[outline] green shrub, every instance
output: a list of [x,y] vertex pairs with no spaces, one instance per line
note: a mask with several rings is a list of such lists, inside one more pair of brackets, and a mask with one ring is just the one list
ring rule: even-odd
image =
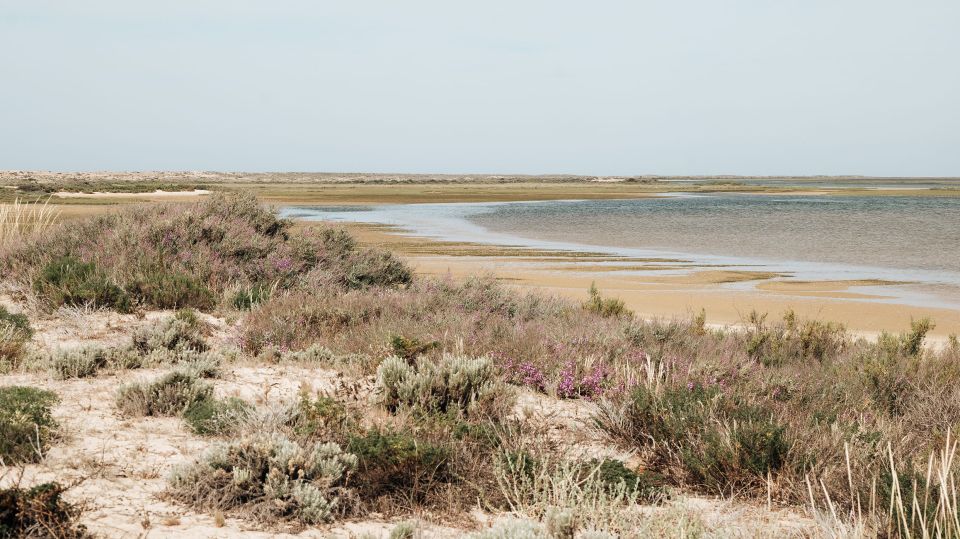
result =
[[486,358],[471,358],[446,354],[438,363],[421,359],[415,368],[399,357],[389,357],[382,362],[377,372],[377,386],[382,404],[393,412],[404,406],[420,413],[453,414],[467,416],[489,415],[500,418],[512,405],[511,393],[508,387],[496,380],[492,362]]
[[412,273],[408,266],[389,252],[377,250],[357,251],[347,262],[345,280],[348,287],[356,289],[378,286],[390,286],[398,284],[408,284],[412,279]]
[[40,459],[56,435],[58,425],[51,413],[51,407],[59,400],[54,392],[23,386],[0,386],[0,458],[6,466],[23,462],[34,462]]
[[402,522],[396,525],[391,531],[387,539],[415,539],[418,527],[417,523],[414,519],[410,521]]
[[747,332],[746,349],[748,356],[768,367],[781,366],[791,362],[812,360],[821,363],[828,358],[836,357],[848,344],[846,329],[842,325],[814,320],[797,321],[794,312],[788,310],[784,314],[782,323],[771,326],[766,323],[767,315],[752,311],[748,318],[749,328]]
[[170,493],[176,499],[204,511],[243,511],[246,515],[266,521],[291,519],[310,524],[327,522],[347,509],[341,502],[349,493],[343,485],[351,471],[356,467],[357,459],[333,443],[316,443],[300,444],[277,434],[249,438],[214,447],[203,457],[194,463],[176,470],[170,478]]
[[604,459],[593,459],[585,463],[584,469],[588,471],[597,470],[597,479],[611,492],[623,485],[627,490],[639,492],[641,498],[648,502],[656,502],[661,501],[667,497],[665,487],[665,479],[659,474],[645,470],[639,473],[629,468],[620,460],[606,458]]
[[443,448],[405,433],[372,429],[363,435],[351,436],[347,445],[347,450],[358,458],[356,487],[364,499],[399,492],[414,499],[421,499],[430,488],[432,483],[447,480],[450,452]]
[[[678,465],[682,471],[681,481],[715,492],[728,492],[735,488],[755,486],[764,482],[768,472],[778,472],[786,462],[788,450],[784,427],[776,423],[769,414],[757,407],[739,403],[716,390],[699,387],[650,389],[641,385],[635,389],[624,413],[625,430],[618,433],[638,445],[652,447],[655,456],[661,465]],[[602,416],[599,423],[605,425]]]
[[203,399],[195,401],[186,409],[183,415],[184,420],[192,432],[201,435],[222,435],[236,432],[249,416],[253,409],[251,405],[239,398],[232,397],[225,399]]
[[935,324],[930,318],[923,318],[919,320],[911,320],[911,330],[902,337],[903,349],[907,356],[916,357],[920,355],[923,349],[923,345],[927,334],[935,328]]
[[212,399],[213,387],[199,380],[195,374],[181,371],[173,371],[150,383],[136,383],[121,387],[117,394],[116,405],[121,414],[129,417],[152,416],[177,416],[182,414],[192,406],[204,401]]
[[272,296],[272,289],[262,284],[255,284],[255,285],[239,290],[233,295],[232,302],[235,309],[242,310],[250,310],[254,307],[267,300]]
[[300,397],[292,423],[295,433],[299,436],[309,439],[331,439],[337,441],[345,440],[349,433],[357,423],[357,419],[351,415],[343,404],[332,398],[324,396],[319,396],[314,399],[304,392]]
[[27,316],[21,313],[10,313],[5,306],[0,305],[0,324],[11,326],[21,333],[31,337],[32,332]]
[[34,279],[35,290],[42,296],[46,298],[55,306],[63,305],[80,306],[110,307],[122,312],[129,312],[132,307],[132,300],[125,291],[114,283],[91,262],[85,263],[72,256],[64,256],[48,262]]
[[416,338],[409,338],[399,335],[394,335],[390,337],[390,345],[394,355],[404,359],[410,361],[438,347],[440,342],[435,341],[423,342]]
[[590,297],[583,305],[586,310],[600,315],[604,317],[619,317],[632,315],[632,312],[626,308],[625,304],[622,300],[615,298],[603,298],[595,284],[592,282],[589,292]]
[[25,345],[29,340],[33,333],[26,315],[15,313],[10,313],[4,306],[0,305],[0,371],[5,367],[15,367],[19,364]]
[[75,523],[80,513],[79,509],[63,500],[62,495],[65,489],[57,483],[45,483],[29,488],[22,488],[18,486],[0,489],[0,539],[11,539],[25,537],[68,539],[80,539],[91,537],[83,526]]
[[216,302],[215,294],[196,278],[185,273],[173,271],[161,266],[148,271],[142,276],[128,285],[129,293],[146,304],[161,309],[173,309],[187,307],[206,309],[213,307]]

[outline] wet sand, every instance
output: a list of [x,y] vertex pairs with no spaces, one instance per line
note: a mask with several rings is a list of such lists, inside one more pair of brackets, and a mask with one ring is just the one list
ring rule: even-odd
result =
[[[346,228],[363,241],[401,252],[418,272],[429,275],[450,275],[456,278],[479,273],[490,274],[519,289],[540,291],[578,300],[587,300],[589,286],[594,282],[605,296],[619,297],[637,314],[648,317],[687,318],[705,309],[708,323],[720,325],[742,324],[752,310],[769,313],[774,318],[791,309],[801,317],[842,323],[853,332],[871,337],[883,331],[900,332],[909,328],[911,319],[930,317],[937,323],[931,335],[935,341],[944,341],[949,334],[960,333],[960,311],[940,308],[927,308],[881,303],[872,300],[882,299],[882,287],[898,283],[877,281],[805,281],[769,280],[780,275],[763,272],[725,271],[721,269],[707,268],[677,275],[665,275],[656,271],[617,271],[609,266],[595,267],[604,259],[588,253],[538,253],[525,249],[513,252],[508,248],[458,243],[449,244],[402,234],[383,226],[348,224]],[[629,259],[612,259],[633,270]],[[870,286],[870,294],[857,291],[857,286]],[[747,289],[737,288],[736,284],[746,282],[754,285]]]

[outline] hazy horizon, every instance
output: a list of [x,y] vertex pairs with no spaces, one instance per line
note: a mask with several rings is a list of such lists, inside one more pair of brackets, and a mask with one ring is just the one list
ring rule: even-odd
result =
[[355,171],[360,173],[642,175],[681,176],[800,176],[955,177],[960,175],[960,72],[953,67],[960,54],[960,3],[945,0],[770,3],[758,0],[662,2],[489,2],[475,6],[435,1],[286,2],[282,4],[223,0],[138,5],[117,0],[93,0],[81,3],[47,0],[10,0],[0,7],[0,67],[7,80],[0,88],[0,170],[103,171]]

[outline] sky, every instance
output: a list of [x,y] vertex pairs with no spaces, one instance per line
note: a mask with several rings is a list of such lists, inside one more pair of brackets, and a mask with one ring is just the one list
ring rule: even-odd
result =
[[0,0],[0,170],[181,170],[663,175],[733,174],[756,175],[859,174],[889,176],[959,176],[960,169],[960,4],[957,0],[846,0],[482,1],[166,0],[158,3],[123,0]]

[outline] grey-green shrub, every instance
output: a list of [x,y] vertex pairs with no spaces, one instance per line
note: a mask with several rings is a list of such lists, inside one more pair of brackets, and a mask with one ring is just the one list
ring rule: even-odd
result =
[[415,539],[417,528],[417,522],[414,520],[399,523],[392,529],[389,535],[389,539]]
[[470,535],[470,539],[552,539],[548,533],[545,526],[533,520],[528,519],[510,518],[498,520],[490,528]]
[[136,332],[132,337],[133,345],[139,351],[144,354],[160,350],[177,353],[188,352],[203,352],[210,349],[204,337],[206,326],[193,309],[181,309],[172,316],[160,320],[151,325]]
[[182,371],[173,371],[150,383],[136,383],[121,387],[117,394],[116,405],[121,414],[131,417],[146,416],[175,416],[183,414],[187,409],[199,402],[211,399],[213,394],[212,386],[198,379],[195,374]]
[[382,362],[377,372],[377,385],[381,403],[391,411],[404,407],[423,413],[429,413],[469,415],[490,414],[498,416],[503,414],[511,402],[511,391],[507,386],[497,381],[492,362],[487,358],[475,358],[446,354],[436,363],[426,359],[418,361],[414,367],[403,359],[395,356],[389,357]]
[[346,491],[342,485],[357,463],[356,457],[344,452],[336,443],[298,443],[279,434],[252,437],[213,447],[206,455],[195,462],[176,470],[170,478],[170,493],[175,499],[206,511],[221,511],[242,510],[264,520],[290,519],[312,524],[331,521],[336,514],[346,508],[340,504]]
[[141,359],[134,349],[121,347],[116,348],[93,345],[87,345],[75,348],[59,349],[52,352],[48,360],[50,369],[56,378],[61,379],[81,378],[93,376],[100,370],[107,367],[120,368],[135,368],[140,366]]

